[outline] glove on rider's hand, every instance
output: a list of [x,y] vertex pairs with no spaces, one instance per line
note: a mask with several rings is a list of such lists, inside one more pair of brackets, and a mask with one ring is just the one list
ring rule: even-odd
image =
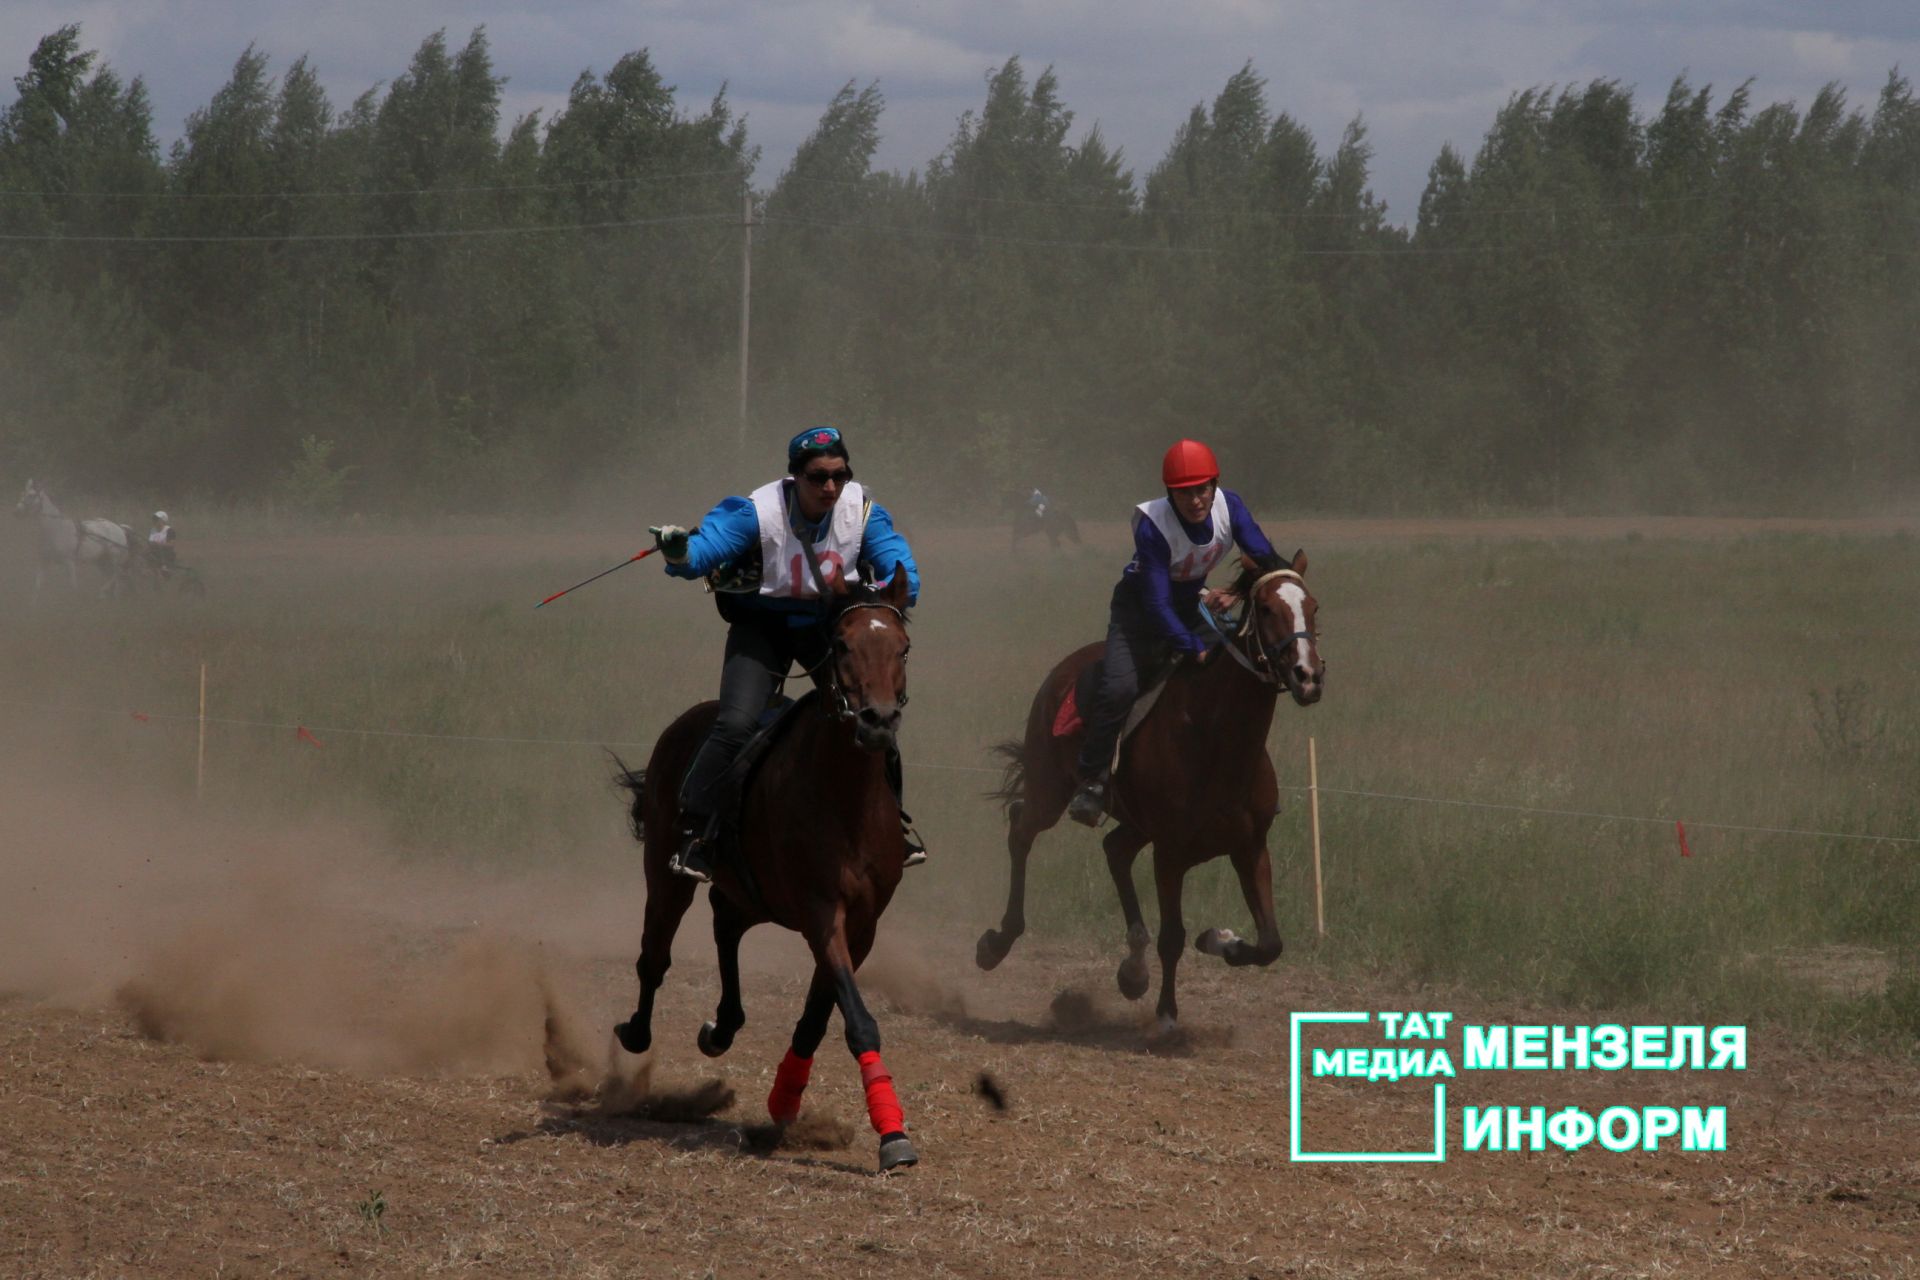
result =
[[678,525],[669,524],[664,526],[650,527],[649,532],[654,535],[656,544],[668,562],[677,564],[687,562],[690,534],[688,530]]

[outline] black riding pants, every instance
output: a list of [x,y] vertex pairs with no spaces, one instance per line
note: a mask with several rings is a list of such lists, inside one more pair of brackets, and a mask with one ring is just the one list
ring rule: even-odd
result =
[[719,695],[719,711],[710,732],[688,770],[681,791],[681,810],[692,818],[710,817],[721,798],[715,791],[725,773],[754,732],[764,711],[780,688],[791,666],[797,662],[805,670],[815,670],[815,684],[825,683],[824,660],[830,644],[821,625],[789,626],[785,616],[770,613],[740,618],[731,624],[725,647]]
[[1104,778],[1110,768],[1119,733],[1142,688],[1164,668],[1170,656],[1170,646],[1143,608],[1136,604],[1125,580],[1114,591],[1110,609],[1110,622],[1094,698],[1081,711],[1086,727],[1078,761],[1078,775],[1083,782]]

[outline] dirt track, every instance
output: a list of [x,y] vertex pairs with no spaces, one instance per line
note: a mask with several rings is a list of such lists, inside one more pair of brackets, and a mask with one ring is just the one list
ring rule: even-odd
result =
[[[512,1028],[521,1069],[505,1074],[317,1070],[294,1063],[205,1061],[187,1046],[148,1039],[122,1010],[69,1011],[14,999],[0,1006],[1,1273],[33,1276],[485,1273],[491,1275],[1073,1274],[1078,1275],[1920,1275],[1920,1071],[1879,1062],[1820,1060],[1758,1037],[1745,1075],[1514,1075],[1457,1081],[1456,1103],[1727,1105],[1730,1136],[1725,1154],[1458,1154],[1445,1166],[1294,1165],[1288,1161],[1287,1010],[1448,1006],[1433,995],[1340,989],[1285,961],[1268,973],[1229,972],[1196,956],[1185,964],[1181,1039],[1158,1046],[1111,988],[1112,957],[1023,945],[996,974],[974,973],[966,937],[942,936],[921,959],[877,957],[869,984],[923,1164],[903,1175],[877,1178],[854,1069],[833,1035],[822,1050],[808,1102],[851,1142],[758,1155],[745,1144],[802,993],[781,939],[765,939],[748,978],[749,1024],[731,1055],[710,1068],[690,1042],[715,993],[704,933],[691,919],[660,1012],[655,1089],[670,1092],[719,1074],[739,1100],[712,1120],[660,1121],[605,1114],[595,1103],[561,1101],[539,1062],[539,1027]],[[1385,1148],[1420,1134],[1431,1104],[1423,1084],[1308,1083],[1314,1125]],[[562,964],[567,998],[594,1032],[558,1036],[594,1045],[631,1000],[631,969],[611,954]],[[1063,990],[1088,994],[1092,1005],[1063,1026],[1051,1010]],[[1010,1107],[999,1113],[973,1091],[982,1070],[1004,1089]],[[392,935],[387,944],[422,957],[446,939]],[[1464,1007],[1461,1015],[1525,1021],[1523,1010]]]

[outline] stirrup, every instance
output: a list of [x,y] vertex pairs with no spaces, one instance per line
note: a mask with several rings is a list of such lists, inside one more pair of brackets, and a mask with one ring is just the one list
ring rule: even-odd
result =
[[909,816],[902,810],[901,817],[902,834],[905,848],[903,868],[909,868],[925,864],[928,858],[926,847]]
[[1098,827],[1106,816],[1107,802],[1106,785],[1098,780],[1084,784],[1075,794],[1067,807],[1066,815],[1072,820],[1088,827]]
[[699,827],[693,827],[683,832],[680,846],[670,857],[666,868],[670,873],[688,878],[700,883],[711,883],[713,868],[707,853],[708,839],[703,835],[704,823]]

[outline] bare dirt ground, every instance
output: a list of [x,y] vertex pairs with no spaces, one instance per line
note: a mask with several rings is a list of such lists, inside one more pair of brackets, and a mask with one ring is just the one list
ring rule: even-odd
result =
[[[0,1006],[0,1272],[11,1276],[429,1274],[547,1275],[1481,1275],[1888,1276],[1920,1272],[1920,1071],[1880,1060],[1822,1057],[1757,1036],[1745,1074],[1474,1074],[1454,1083],[1456,1105],[1727,1105],[1725,1153],[1457,1153],[1444,1165],[1297,1165],[1288,1161],[1287,1011],[1450,1007],[1466,1018],[1527,1021],[1526,1011],[1467,1006],[1427,993],[1341,988],[1286,960],[1269,972],[1230,972],[1195,955],[1184,963],[1183,1029],[1160,1042],[1111,989],[1112,956],[1023,944],[996,974],[976,974],[958,928],[877,956],[866,979],[923,1164],[878,1178],[854,1067],[834,1034],[822,1048],[807,1105],[819,1120],[801,1144],[757,1151],[752,1130],[803,991],[791,940],[767,934],[750,958],[748,1026],[730,1056],[710,1065],[690,1043],[716,994],[704,927],[690,917],[658,1017],[654,1065],[602,1050],[608,1024],[631,1007],[632,977],[624,954],[573,954],[489,939],[487,932],[331,916],[332,939],[293,943],[255,906],[238,936],[216,918],[159,949],[116,1006],[9,999]],[[1307,1110],[1315,1134],[1389,1150],[1431,1133],[1427,1085],[1308,1081]],[[273,965],[301,963],[306,945],[353,998],[323,999]],[[714,1077],[737,1099],[707,1119],[687,1093]],[[384,987],[353,984],[347,952],[377,961]],[[983,1072],[1005,1093],[1004,1112],[976,1092]],[[594,1100],[610,1056],[626,1082]],[[654,1101],[634,1109],[650,1068]]]

